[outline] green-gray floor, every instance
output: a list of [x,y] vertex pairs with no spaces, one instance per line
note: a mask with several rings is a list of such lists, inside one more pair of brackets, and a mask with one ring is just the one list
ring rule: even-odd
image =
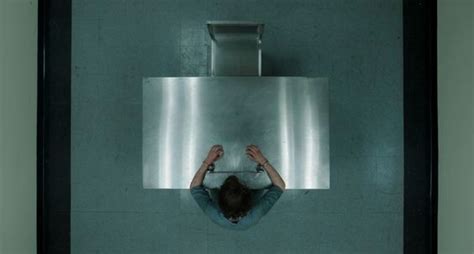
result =
[[[403,237],[403,156],[402,39],[402,0],[344,1],[223,0],[203,1],[179,0],[73,0],[72,43],[72,91],[71,248],[73,254],[84,253],[401,253]],[[210,222],[194,202],[187,190],[146,190],[142,188],[141,141],[141,81],[144,76],[201,76],[207,73],[207,50],[208,40],[205,21],[220,20],[257,20],[266,24],[263,40],[264,72],[276,76],[316,76],[329,78],[330,102],[331,189],[306,191],[288,190],[256,227],[244,232],[234,232],[219,228]]]

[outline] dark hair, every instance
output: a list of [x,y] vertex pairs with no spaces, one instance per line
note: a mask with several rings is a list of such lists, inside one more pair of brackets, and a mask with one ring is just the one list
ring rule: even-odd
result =
[[219,196],[219,205],[223,213],[226,218],[237,218],[246,214],[250,210],[251,206],[251,193],[250,189],[246,186],[240,183],[238,179],[235,175],[231,175],[224,182],[220,189]]

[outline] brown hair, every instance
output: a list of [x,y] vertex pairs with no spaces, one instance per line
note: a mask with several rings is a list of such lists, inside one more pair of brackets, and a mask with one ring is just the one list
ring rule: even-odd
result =
[[232,175],[227,178],[224,182],[220,189],[219,196],[219,205],[223,213],[226,218],[237,218],[246,214],[250,210],[251,206],[251,192],[249,188],[243,184],[241,184],[236,176]]

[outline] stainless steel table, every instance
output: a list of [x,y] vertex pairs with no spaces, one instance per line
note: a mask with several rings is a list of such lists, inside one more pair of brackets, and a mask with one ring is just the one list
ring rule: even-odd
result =
[[[255,164],[245,156],[245,147],[249,144],[257,144],[286,182],[287,189],[329,189],[329,133],[328,82],[326,78],[283,77],[168,77],[164,78],[144,78],[143,84],[143,188],[174,189],[187,189],[193,176],[213,144],[220,144],[224,146],[225,156],[216,163],[215,173],[208,173],[204,182],[210,186],[219,186],[225,176],[232,174],[236,171],[255,171]],[[270,182],[265,173],[249,173],[247,183],[254,188],[264,187]],[[228,173],[217,173],[228,170]]]

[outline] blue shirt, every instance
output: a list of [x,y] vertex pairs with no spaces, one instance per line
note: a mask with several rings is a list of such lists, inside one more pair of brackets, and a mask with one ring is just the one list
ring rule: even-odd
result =
[[273,184],[258,202],[248,211],[247,215],[241,218],[237,223],[233,223],[226,218],[216,203],[212,201],[209,194],[201,184],[200,186],[196,186],[190,189],[191,194],[199,206],[210,219],[216,224],[228,229],[239,230],[244,230],[258,223],[259,220],[267,213],[280,197],[284,193],[282,189],[274,185]]

